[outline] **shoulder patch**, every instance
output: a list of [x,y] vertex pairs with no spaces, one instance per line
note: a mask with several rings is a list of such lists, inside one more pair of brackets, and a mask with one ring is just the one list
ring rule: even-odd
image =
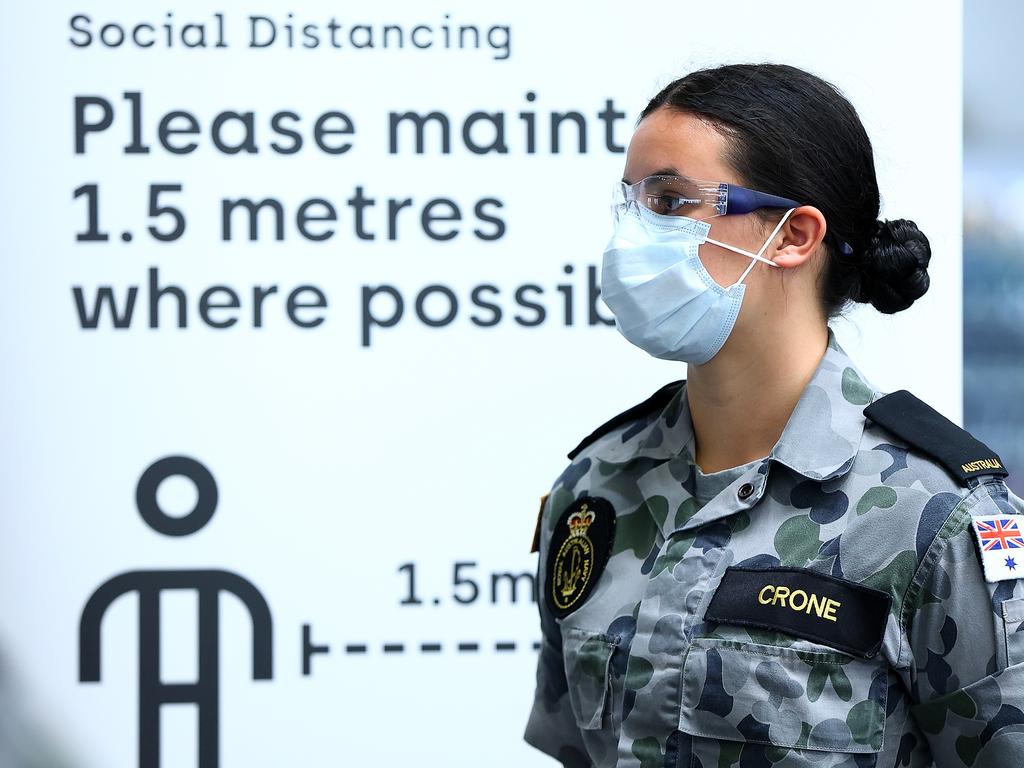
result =
[[616,513],[611,503],[603,497],[585,495],[579,497],[564,510],[556,523],[547,558],[545,584],[547,604],[553,615],[561,619],[575,610],[585,601],[597,582],[609,558],[614,540]]
[[571,451],[566,455],[570,460],[574,459],[585,447],[603,435],[620,426],[627,423],[648,412],[665,406],[685,382],[685,378],[669,383],[660,388],[648,398],[611,418],[598,427],[586,437]]
[[1017,514],[981,515],[972,517],[972,527],[980,553],[985,580],[991,582],[1021,578],[1024,574],[1024,516]]
[[862,413],[868,418],[889,430],[906,442],[936,459],[962,483],[966,485],[969,479],[982,475],[992,475],[1005,476],[1009,474],[996,453],[966,430],[951,421],[929,405],[906,390],[897,390],[882,397],[865,407]]

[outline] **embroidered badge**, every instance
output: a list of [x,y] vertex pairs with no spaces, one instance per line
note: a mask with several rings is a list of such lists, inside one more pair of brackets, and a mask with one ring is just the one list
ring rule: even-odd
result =
[[1010,515],[973,516],[972,525],[979,548],[985,579],[991,582],[1024,577],[1024,515]]
[[545,595],[549,607],[555,616],[563,617],[581,605],[592,590],[609,557],[614,537],[615,511],[608,499],[592,496],[581,496],[568,507],[558,519],[548,551]]

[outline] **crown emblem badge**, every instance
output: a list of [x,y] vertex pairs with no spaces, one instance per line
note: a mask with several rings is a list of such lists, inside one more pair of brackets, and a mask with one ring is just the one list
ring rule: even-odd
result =
[[586,494],[578,497],[561,512],[552,528],[546,567],[545,600],[555,617],[564,617],[584,603],[592,592],[612,552],[616,518],[615,510],[609,500],[603,497]]
[[593,511],[588,509],[588,504],[584,503],[579,510],[571,514],[567,520],[567,524],[569,528],[569,537],[585,536],[589,527],[594,521],[596,516]]

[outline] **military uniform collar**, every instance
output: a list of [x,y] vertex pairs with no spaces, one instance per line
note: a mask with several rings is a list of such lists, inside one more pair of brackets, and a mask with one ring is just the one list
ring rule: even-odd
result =
[[[769,461],[781,464],[812,480],[821,481],[844,474],[850,469],[856,456],[865,424],[863,408],[874,399],[875,389],[843,349],[829,326],[826,351],[799,399],[781,435],[768,457]],[[692,464],[694,438],[685,381],[652,423],[638,442],[631,458],[642,456],[658,459],[684,458]],[[621,462],[624,457],[617,451],[614,461]]]

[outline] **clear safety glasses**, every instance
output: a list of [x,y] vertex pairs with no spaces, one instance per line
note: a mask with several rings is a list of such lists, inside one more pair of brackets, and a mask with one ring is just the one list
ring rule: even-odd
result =
[[[791,209],[798,207],[802,204],[792,199],[750,189],[736,184],[694,179],[677,175],[651,175],[631,185],[621,181],[614,182],[612,212],[615,223],[630,204],[639,204],[659,215],[682,216],[698,220],[723,215],[745,214],[760,208],[775,207]],[[836,239],[843,254],[852,253],[852,249],[846,242]]]

